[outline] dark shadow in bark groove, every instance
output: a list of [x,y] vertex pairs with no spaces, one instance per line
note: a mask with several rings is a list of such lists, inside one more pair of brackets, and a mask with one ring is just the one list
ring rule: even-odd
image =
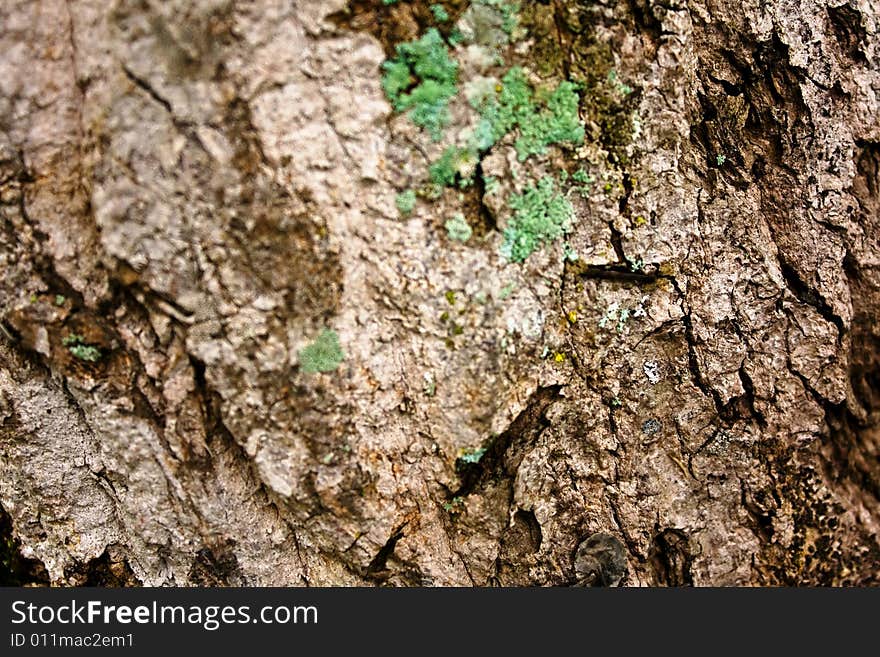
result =
[[14,536],[12,521],[5,509],[0,504],[0,586],[48,586],[50,582],[47,572],[42,562],[36,559],[27,558],[22,555],[20,541]]
[[[407,519],[394,529],[386,542],[380,549],[367,567],[364,573],[365,577],[380,584],[385,583],[393,579],[395,584],[407,586],[416,586],[425,585],[424,576],[416,564],[396,559],[394,553],[396,545],[405,535],[404,530],[409,523]],[[394,559],[394,564],[388,563]]]
[[850,59],[855,62],[867,64],[868,62],[864,49],[867,38],[863,15],[858,9],[847,4],[836,7],[827,7],[828,18],[835,38],[843,53]]
[[188,578],[192,585],[206,587],[229,586],[242,586],[247,584],[242,575],[234,549],[234,541],[228,541],[226,545],[213,549],[206,547],[198,551],[192,565]]
[[[413,0],[397,3],[386,3],[381,0],[350,0],[345,9],[330,15],[328,19],[340,29],[371,34],[382,44],[387,56],[394,56],[396,44],[413,40],[430,27],[435,27],[447,38],[459,17],[470,4],[469,0],[447,0],[439,4],[431,0]],[[447,21],[438,21],[431,7],[437,4],[443,5],[449,17]]]
[[449,499],[466,496],[490,481],[513,477],[524,455],[524,447],[536,437],[540,431],[548,425],[545,413],[550,404],[560,397],[561,386],[555,385],[537,389],[532,395],[524,408],[507,429],[491,441],[482,457],[475,463],[469,463],[459,459],[456,465],[460,476],[460,487],[449,495]]
[[528,586],[534,583],[529,575],[529,568],[533,562],[534,556],[540,549],[543,537],[541,528],[533,512],[524,510],[519,510],[514,514],[512,523],[507,526],[501,535],[499,542],[499,551],[495,566],[494,582],[501,586]]
[[371,561],[367,568],[366,572],[367,576],[371,577],[378,578],[384,575],[387,576],[387,561],[393,555],[396,544],[404,535],[403,526],[394,530],[386,542]]
[[100,556],[83,563],[78,563],[65,570],[65,578],[67,583],[73,586],[98,587],[106,588],[137,587],[142,585],[124,557],[125,551],[121,546],[109,545]]
[[656,534],[653,539],[649,555],[649,559],[659,585],[677,587],[694,585],[691,569],[695,556],[692,552],[689,537],[681,529],[664,529]]

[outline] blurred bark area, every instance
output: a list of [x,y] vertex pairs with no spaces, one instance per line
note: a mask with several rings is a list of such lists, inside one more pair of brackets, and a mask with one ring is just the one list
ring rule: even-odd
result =
[[[570,241],[582,256],[570,261],[555,244],[518,265],[497,253],[505,218],[479,188],[461,194],[482,222],[466,246],[446,239],[451,194],[401,219],[393,200],[426,170],[420,134],[392,111],[381,88],[381,63],[425,27],[427,3],[356,0],[5,0],[0,6],[0,551],[5,582],[67,585],[617,585],[876,584],[880,578],[880,52],[877,0],[602,0],[522,0],[526,45],[504,56],[550,79],[583,79],[587,151],[605,176],[579,205]],[[326,327],[337,331],[346,359],[333,373],[304,372],[297,354]],[[611,71],[632,90],[624,108],[589,103],[590,75]],[[502,144],[486,159],[503,185],[515,183]],[[632,135],[620,137],[622,111],[638,122]],[[553,167],[564,155],[553,150],[535,166]],[[454,21],[470,3],[444,2]]]

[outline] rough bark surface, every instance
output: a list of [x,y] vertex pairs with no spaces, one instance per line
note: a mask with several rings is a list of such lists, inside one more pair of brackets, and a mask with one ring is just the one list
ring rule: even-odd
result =
[[[525,40],[503,56],[550,79],[572,76],[588,85],[581,111],[588,129],[578,158],[601,165],[603,179],[575,203],[574,261],[553,244],[519,264],[498,255],[506,218],[484,186],[444,195],[401,219],[394,196],[418,180],[437,146],[390,107],[381,87],[381,63],[426,27],[425,4],[360,0],[7,0],[0,4],[0,494],[3,561],[17,583],[132,585],[609,585],[876,584],[880,578],[880,44],[876,0],[633,0],[521,2]],[[304,372],[298,354],[326,326],[338,332],[346,360],[333,373]],[[617,108],[589,104],[590,75],[604,79],[610,67],[633,90]],[[518,160],[503,142],[482,162],[482,172],[515,189]],[[448,240],[442,224],[460,201],[478,222],[467,245]],[[98,360],[78,358],[64,341],[73,333],[101,351]],[[557,170],[565,154],[555,146],[528,166]],[[621,135],[620,118],[636,117],[636,131]],[[446,2],[454,21],[469,3]]]

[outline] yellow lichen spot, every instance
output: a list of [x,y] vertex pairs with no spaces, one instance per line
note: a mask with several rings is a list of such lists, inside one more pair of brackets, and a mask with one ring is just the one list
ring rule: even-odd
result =
[[634,221],[635,225],[640,227],[645,225],[647,223],[647,219],[642,215],[638,215],[635,219]]
[[556,352],[554,355],[554,361],[557,363],[561,363],[565,362],[566,358],[565,354],[561,352]]
[[568,312],[567,317],[568,322],[572,324],[576,323],[577,319],[577,315],[576,311],[573,310]]

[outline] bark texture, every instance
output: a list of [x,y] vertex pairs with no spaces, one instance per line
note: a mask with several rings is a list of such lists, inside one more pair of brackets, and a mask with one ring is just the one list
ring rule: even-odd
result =
[[[21,583],[132,585],[609,585],[876,584],[880,578],[880,60],[877,0],[688,0],[522,1],[519,16],[527,35],[500,53],[544,80],[575,79],[581,86],[586,142],[573,154],[555,146],[523,165],[503,140],[482,161],[475,186],[443,194],[400,218],[394,195],[418,184],[440,147],[390,106],[381,87],[381,63],[432,24],[426,3],[355,0],[8,0],[0,3],[0,505],[6,575]],[[521,169],[546,174],[574,161],[588,163],[598,181],[577,200],[567,259],[559,242],[513,264],[498,253],[509,217],[487,180],[510,192],[521,188]],[[307,373],[298,355],[325,327],[337,331],[346,358],[335,372]],[[442,225],[461,210],[475,228],[467,244],[449,240]],[[471,3],[451,0],[446,35]],[[71,335],[100,352],[97,360],[75,355]],[[462,47],[462,72],[488,66]],[[613,96],[612,77],[629,89]],[[450,105],[454,122],[468,109]]]

